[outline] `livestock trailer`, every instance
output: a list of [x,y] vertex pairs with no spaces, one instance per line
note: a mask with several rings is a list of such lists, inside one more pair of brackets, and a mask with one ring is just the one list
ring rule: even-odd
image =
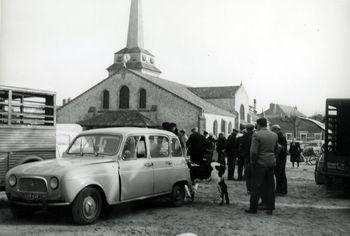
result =
[[53,92],[39,90],[11,87],[0,85],[0,189],[3,190],[5,185],[5,176],[8,170],[17,165],[35,161],[55,158],[56,144],[56,109],[55,104],[56,94]]

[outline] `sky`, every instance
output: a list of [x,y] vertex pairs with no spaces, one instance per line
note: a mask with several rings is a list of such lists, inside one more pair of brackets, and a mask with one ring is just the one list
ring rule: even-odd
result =
[[[324,113],[326,97],[350,97],[350,1],[346,0],[149,0],[143,0],[144,45],[146,49],[156,56],[156,66],[162,71],[161,78],[191,86],[226,86],[243,84],[248,93],[251,105],[257,98],[258,112],[269,107],[269,102],[297,106],[300,111],[309,116],[318,113]],[[130,0],[1,0],[0,43],[0,84],[5,85],[48,90],[57,92],[57,103],[61,104],[63,98],[73,98],[107,77],[106,68],[112,64],[114,53],[126,46]]]

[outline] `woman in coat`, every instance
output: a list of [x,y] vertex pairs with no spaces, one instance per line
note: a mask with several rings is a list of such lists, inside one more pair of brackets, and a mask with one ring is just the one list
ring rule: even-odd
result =
[[290,155],[290,160],[292,163],[293,169],[295,161],[297,163],[297,167],[299,167],[299,164],[301,156],[301,148],[299,143],[297,142],[295,142],[295,137],[291,142],[289,151]]

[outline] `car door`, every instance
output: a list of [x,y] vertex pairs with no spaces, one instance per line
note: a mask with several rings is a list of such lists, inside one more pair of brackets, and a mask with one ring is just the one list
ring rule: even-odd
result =
[[145,196],[152,195],[154,186],[153,165],[151,161],[147,156],[147,151],[146,140],[145,136],[139,135],[129,136],[125,142],[122,154],[122,160],[119,161],[120,165],[121,191],[121,200],[128,200]]
[[171,174],[173,182],[174,183],[181,180],[186,180],[187,178],[187,174],[189,174],[185,171],[188,170],[187,164],[184,158],[183,151],[181,147],[180,141],[176,137],[172,137],[171,140],[171,155],[173,167],[171,171]]
[[158,193],[169,192],[172,190],[172,177],[171,172],[173,165],[170,155],[170,151],[169,138],[164,135],[150,135],[149,138],[150,154],[153,165],[154,173],[154,193]]

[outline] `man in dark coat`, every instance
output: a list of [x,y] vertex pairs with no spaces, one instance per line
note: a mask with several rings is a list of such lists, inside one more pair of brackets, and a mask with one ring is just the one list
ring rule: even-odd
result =
[[239,137],[238,151],[240,156],[244,161],[244,176],[245,176],[247,192],[250,193],[251,191],[251,176],[252,172],[251,168],[252,168],[250,161],[250,154],[251,142],[254,129],[254,127],[252,124],[248,124],[247,126],[246,124],[246,131],[240,139]]
[[279,152],[276,158],[275,179],[276,177],[276,194],[286,195],[287,193],[287,181],[285,167],[286,169],[287,148],[287,141],[282,132],[279,125],[273,125],[270,129],[278,135]]
[[204,164],[204,159],[203,161],[204,156],[205,148],[206,141],[204,136],[199,134],[196,127],[191,130],[192,133],[186,143],[191,160],[193,163],[200,165]]
[[217,140],[217,144],[216,148],[218,155],[218,163],[222,164],[222,165],[226,166],[225,160],[225,156],[224,151],[226,147],[226,144],[227,140],[226,139],[222,133],[220,133],[218,138]]
[[228,169],[228,180],[234,180],[234,173],[235,163],[237,155],[237,139],[236,137],[238,133],[238,131],[234,129],[227,139],[226,148],[227,161]]
[[276,165],[276,159],[275,157],[278,150],[278,139],[277,135],[273,132],[267,129],[267,122],[266,118],[259,118],[257,121],[257,125],[258,131],[253,134],[250,152],[250,156],[252,165],[252,190],[250,198],[250,209],[245,211],[248,213],[256,214],[258,207],[258,202],[260,197],[263,197],[263,201],[266,206],[267,214],[271,214],[275,208],[275,194],[274,169]]

